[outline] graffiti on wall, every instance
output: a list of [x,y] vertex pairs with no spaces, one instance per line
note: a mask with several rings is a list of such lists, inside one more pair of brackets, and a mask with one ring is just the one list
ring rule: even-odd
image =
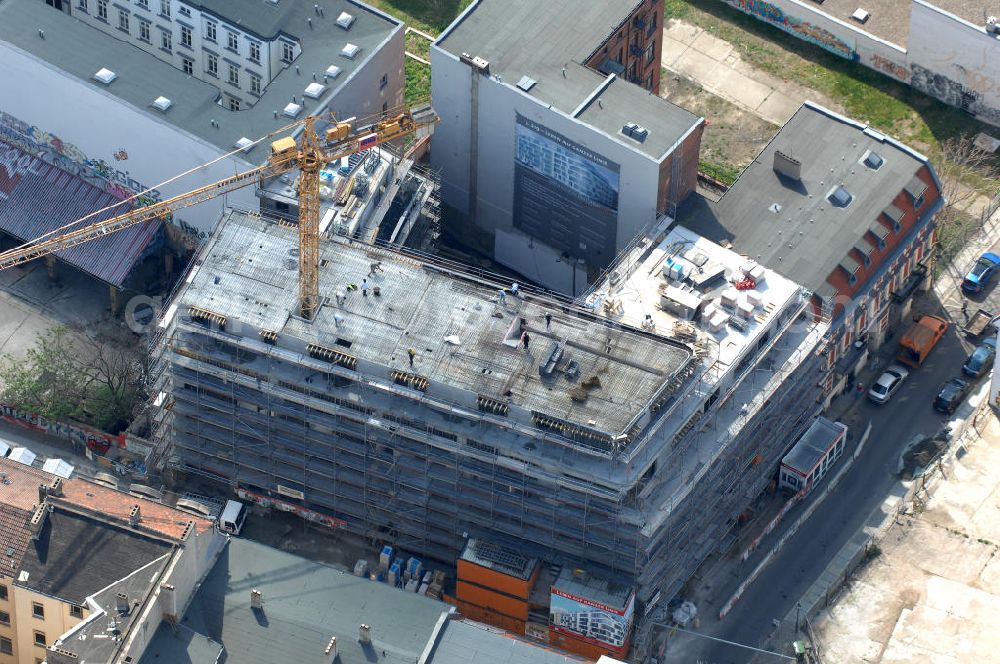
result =
[[911,71],[910,84],[915,88],[948,104],[959,108],[973,114],[980,120],[996,125],[1000,125],[1000,108],[991,107],[983,101],[983,90],[972,87],[966,83],[960,82],[916,64],[911,64]]
[[108,450],[113,447],[125,447],[125,434],[113,435],[82,425],[49,420],[34,413],[21,410],[9,405],[0,405],[0,418],[13,424],[52,435],[70,439],[75,447],[88,449],[101,455],[107,454]]
[[886,57],[875,52],[871,57],[870,65],[874,69],[890,76],[904,82],[908,81],[910,72],[905,67]]
[[805,41],[812,43],[848,60],[858,60],[859,56],[852,46],[838,36],[826,29],[785,13],[783,9],[765,0],[725,0],[728,4],[754,17],[771,24]]
[[[129,172],[118,169],[99,159],[90,159],[77,147],[48,132],[27,123],[5,112],[0,111],[0,142],[16,147],[79,178],[121,200],[129,198],[141,191],[145,191],[147,187],[132,177]],[[160,200],[160,192],[154,189],[135,200],[136,207],[141,207]],[[127,155],[124,150],[118,150],[116,155]]]

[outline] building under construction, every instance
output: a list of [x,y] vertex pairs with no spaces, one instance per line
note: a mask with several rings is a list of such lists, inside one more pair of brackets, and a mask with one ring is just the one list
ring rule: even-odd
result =
[[779,275],[665,220],[652,234],[637,241],[590,296],[576,304],[411,255],[393,253],[331,234],[321,241],[321,307],[312,321],[297,317],[297,230],[251,213],[229,211],[209,240],[161,322],[169,380],[164,390],[176,467],[218,479],[247,495],[419,555],[454,563],[471,537],[515,548],[524,555],[607,572],[633,588],[640,607],[673,597],[706,557],[732,541],[738,516],[775,476],[777,464],[815,412],[818,389],[815,348],[827,325],[816,317],[802,288]]

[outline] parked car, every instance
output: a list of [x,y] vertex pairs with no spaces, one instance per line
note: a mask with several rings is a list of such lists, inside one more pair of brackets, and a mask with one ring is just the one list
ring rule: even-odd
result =
[[961,285],[962,290],[967,293],[978,293],[983,291],[1000,270],[1000,255],[988,252],[981,255],[974,265],[970,268]]
[[886,403],[897,390],[908,375],[908,371],[900,365],[890,365],[881,375],[875,383],[870,389],[868,395],[871,400],[876,403],[882,404]]
[[962,369],[965,374],[975,378],[979,378],[991,370],[993,365],[996,351],[996,338],[987,338],[974,350],[967,360]]
[[968,382],[960,378],[953,378],[943,385],[934,401],[933,405],[934,409],[940,412],[948,414],[953,414],[968,392],[970,387]]

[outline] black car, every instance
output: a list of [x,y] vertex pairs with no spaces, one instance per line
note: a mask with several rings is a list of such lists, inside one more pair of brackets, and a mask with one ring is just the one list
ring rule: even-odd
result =
[[953,378],[944,384],[934,401],[933,405],[936,411],[948,414],[953,414],[968,392],[970,387],[968,382],[959,378]]

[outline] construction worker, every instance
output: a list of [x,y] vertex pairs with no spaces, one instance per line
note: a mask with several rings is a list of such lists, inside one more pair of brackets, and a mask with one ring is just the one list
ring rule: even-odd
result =
[[551,328],[552,316],[550,313],[546,313],[545,316],[546,328],[547,330]]
[[521,339],[525,351],[528,352],[529,349],[530,337],[526,331],[522,335]]
[[367,278],[362,279],[362,286],[361,286],[363,297],[367,297],[368,291],[368,287]]
[[498,303],[501,305],[505,305],[506,301],[506,293],[504,289],[499,289],[498,292]]
[[415,348],[410,347],[412,348],[408,348],[407,352],[409,360],[409,365],[411,368],[414,367],[414,361],[416,354]]

